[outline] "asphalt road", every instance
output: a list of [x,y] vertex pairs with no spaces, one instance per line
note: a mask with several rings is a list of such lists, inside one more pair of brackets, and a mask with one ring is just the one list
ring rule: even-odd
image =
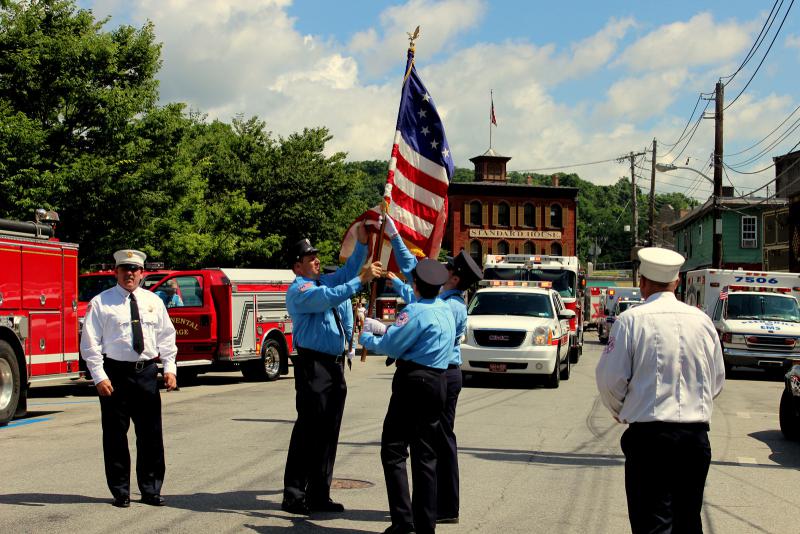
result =
[[[277,532],[282,531],[347,533],[382,532],[389,524],[379,453],[380,432],[389,396],[392,370],[385,367],[381,357],[369,357],[366,363],[355,362],[353,372],[347,374],[349,389],[335,472],[338,485],[351,489],[334,489],[333,498],[347,506],[345,515],[319,514],[308,518],[292,516],[280,510],[284,461],[295,414],[292,376],[272,383],[248,383],[235,373],[202,376],[196,385],[162,395],[167,459],[166,508],[153,508],[134,501],[129,509],[113,508],[104,482],[98,404],[92,385],[80,384],[36,386],[29,402],[30,416],[0,430],[0,532]],[[522,533],[620,533],[629,531],[623,481],[623,460],[618,443],[624,427],[614,422],[599,401],[594,384],[594,370],[601,348],[590,333],[581,363],[573,367],[572,378],[555,391],[504,375],[468,381],[460,398],[457,421],[462,482],[461,524],[439,526],[439,532]],[[778,430],[778,405],[782,382],[757,372],[739,372],[730,379],[716,405],[711,427],[713,458],[705,495],[704,526],[708,533],[782,533],[798,531],[796,514],[800,503],[800,443],[786,442]],[[134,478],[132,499],[138,498]],[[131,450],[136,449],[131,430]]]

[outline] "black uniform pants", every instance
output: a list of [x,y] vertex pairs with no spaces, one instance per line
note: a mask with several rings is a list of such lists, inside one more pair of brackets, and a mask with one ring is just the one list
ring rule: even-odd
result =
[[127,435],[131,420],[134,424],[137,451],[136,472],[138,485],[141,495],[155,495],[160,494],[165,472],[165,464],[162,431],[161,402],[157,379],[158,365],[150,364],[138,371],[133,363],[121,362],[106,358],[104,362],[104,369],[110,380],[114,390],[111,396],[100,396],[105,470],[108,487],[115,498],[129,496],[131,463]]
[[445,373],[446,387],[446,397],[441,419],[441,429],[442,437],[437,448],[437,519],[459,517],[459,477],[456,436],[454,430],[457,400],[462,388],[462,374],[460,368],[456,365],[450,365]]
[[664,533],[689,534],[702,533],[701,511],[705,483],[711,460],[711,452],[708,436],[708,425],[704,423],[674,423],[654,422],[650,423],[632,423],[623,435],[620,443],[626,459],[625,468],[625,479],[629,518],[633,534],[648,533]]
[[[381,441],[381,457],[387,489],[391,520],[393,525],[414,526],[417,533],[435,532],[436,517],[436,472],[437,464],[436,447],[441,438],[441,418],[445,396],[445,377],[442,371],[417,365],[409,362],[398,361],[398,367],[393,378],[392,394],[384,423]],[[413,486],[413,502],[410,494],[406,463],[410,449]]]
[[329,499],[339,435],[347,390],[341,358],[297,347],[298,356],[293,359],[296,399],[297,418],[292,432],[284,475],[284,501],[291,502],[304,500],[310,503],[321,503]]

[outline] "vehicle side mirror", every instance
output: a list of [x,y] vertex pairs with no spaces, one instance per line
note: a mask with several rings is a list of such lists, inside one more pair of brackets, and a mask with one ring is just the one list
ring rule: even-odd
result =
[[567,309],[565,309],[558,313],[558,319],[561,320],[568,320],[572,319],[576,317],[576,315],[575,311]]

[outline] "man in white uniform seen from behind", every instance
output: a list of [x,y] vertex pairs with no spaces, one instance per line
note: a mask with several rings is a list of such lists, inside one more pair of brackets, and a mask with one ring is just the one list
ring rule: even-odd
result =
[[646,303],[623,312],[615,322],[596,370],[596,378],[601,400],[618,422],[629,425],[620,440],[625,459],[625,482],[630,523],[634,534],[655,532],[702,533],[701,511],[704,487],[711,459],[711,451],[708,433],[714,398],[721,392],[724,381],[724,366],[720,342],[710,318],[700,310],[677,300],[673,292],[678,284],[678,272],[685,260],[679,253],[650,246],[639,251],[640,269],[640,288]]

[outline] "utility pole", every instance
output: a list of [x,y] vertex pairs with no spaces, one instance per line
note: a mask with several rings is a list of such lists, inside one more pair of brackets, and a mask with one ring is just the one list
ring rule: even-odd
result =
[[629,160],[631,175],[633,216],[632,219],[632,239],[631,258],[633,266],[632,271],[633,283],[634,287],[638,287],[638,259],[635,255],[638,245],[638,198],[635,177],[635,158],[647,154],[644,152],[637,152],[639,153],[630,152],[628,156],[623,156],[616,161],[621,162],[626,159]]
[[657,148],[657,142],[654,137],[652,148],[651,182],[649,202],[649,220],[648,243],[650,247],[655,246],[654,238],[655,230],[655,183]]
[[714,170],[713,179],[714,183],[713,196],[713,239],[712,264],[714,268],[722,268],[723,259],[722,256],[722,223],[720,205],[720,199],[722,195],[723,129],[724,93],[724,84],[719,80],[716,85],[715,96],[715,134],[714,157]]

